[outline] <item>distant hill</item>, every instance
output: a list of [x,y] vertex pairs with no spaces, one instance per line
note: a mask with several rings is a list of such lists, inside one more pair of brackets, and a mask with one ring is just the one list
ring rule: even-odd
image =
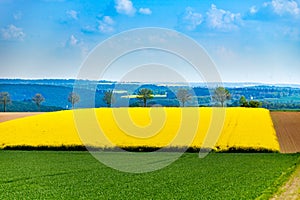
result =
[[[38,110],[36,104],[30,101],[12,101],[11,103],[7,105],[7,109],[6,107],[7,112],[37,112]],[[40,112],[48,112],[64,110],[64,108],[60,107],[53,106],[49,106],[41,105],[40,110]],[[2,108],[0,104],[0,111],[2,111]]]
[[[74,84],[76,83],[76,90],[80,92],[80,102],[75,106],[84,108],[89,107],[105,107],[106,105],[103,99],[104,93],[109,90],[113,90],[116,98],[115,107],[132,106],[142,106],[141,101],[135,98],[128,99],[123,96],[136,94],[140,88],[149,88],[159,97],[148,100],[148,105],[175,106],[180,105],[176,98],[176,94],[179,88],[188,88],[193,94],[193,100],[185,104],[188,106],[197,105],[202,106],[211,106],[216,104],[211,99],[211,94],[214,88],[208,88],[204,83],[190,83],[191,87],[187,87],[184,83],[161,83],[157,84],[147,83],[139,83],[135,82],[131,83],[126,82],[122,83],[118,83],[109,81],[92,81],[68,79],[70,80],[58,79],[28,80],[18,79],[0,79],[0,92],[9,92],[11,99],[15,102],[7,108],[16,111],[35,111],[36,107],[31,101],[32,97],[37,93],[40,93],[46,98],[42,105],[46,111],[54,110],[67,109],[71,108],[71,104],[68,101],[68,94],[73,91]],[[296,85],[270,85],[258,83],[224,83],[223,85],[230,91],[232,98],[228,103],[228,106],[239,106],[239,98],[244,95],[247,100],[256,100],[262,102],[264,107],[270,109],[300,109],[300,86]]]
[[31,101],[32,97],[37,93],[41,93],[44,97],[46,101],[41,104],[43,105],[52,106],[56,106],[64,108],[68,105],[70,106],[67,101],[68,95],[72,91],[72,87],[61,86],[55,85],[47,85],[35,84],[31,83],[25,84],[21,83],[23,84],[0,84],[0,91],[4,91],[9,92],[10,96],[13,101],[26,102]]

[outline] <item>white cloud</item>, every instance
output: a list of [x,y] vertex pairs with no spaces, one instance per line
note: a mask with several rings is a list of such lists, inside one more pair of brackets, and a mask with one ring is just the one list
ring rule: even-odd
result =
[[113,19],[109,16],[105,16],[102,18],[103,19],[99,21],[99,24],[98,28],[100,32],[105,33],[109,33],[114,31],[114,27],[113,26],[115,23]]
[[25,33],[23,32],[22,28],[19,28],[11,24],[12,25],[10,25],[5,28],[1,29],[1,34],[3,39],[6,40],[14,40],[23,41],[25,37]]
[[281,31],[283,35],[287,37],[292,39],[293,40],[300,41],[300,30],[296,27],[292,27],[285,26],[281,27],[282,30]]
[[139,11],[139,13],[147,15],[151,15],[152,13],[152,11],[148,8],[140,8]]
[[230,49],[225,47],[226,46],[218,46],[216,50],[216,53],[219,57],[220,58],[224,60],[232,60],[236,59],[237,55]]
[[78,39],[73,35],[71,35],[69,39],[69,44],[72,46],[76,46],[78,43]]
[[70,35],[68,39],[61,43],[61,47],[64,51],[67,54],[72,56],[73,58],[74,54],[76,56],[81,56],[81,58],[85,58],[89,52],[90,50],[87,45],[83,42],[84,41],[79,39],[73,34],[71,35]]
[[201,13],[199,13],[195,12],[193,8],[189,7],[188,6],[185,10],[185,13],[183,15],[181,21],[182,19],[181,26],[188,30],[195,30],[203,21],[203,17]]
[[113,25],[115,23],[113,19],[112,18],[108,16],[104,16],[103,18],[103,22],[109,25]]
[[133,5],[133,3],[129,0],[116,0],[115,3],[115,7],[117,11],[119,14],[123,14],[127,15],[132,16],[135,14],[136,10]]
[[69,10],[65,12],[67,13],[66,14],[71,18],[75,20],[79,19],[78,18],[78,12],[74,10]]
[[290,14],[294,16],[299,16],[300,14],[300,10],[296,1],[292,0],[273,0],[270,2],[266,2],[262,5],[265,7],[269,6],[270,7],[271,7],[274,12],[275,13],[281,16],[282,15],[286,14]]
[[76,38],[73,34],[71,35],[70,35],[68,39],[62,43],[62,47],[66,48],[70,48],[74,47],[79,46],[80,43],[78,38]]
[[231,13],[230,11],[226,11],[221,9],[219,9],[213,4],[212,3],[211,7],[207,13],[207,23],[210,28],[219,29],[225,31],[227,31],[237,29],[242,22],[241,14],[239,13]]
[[258,10],[256,6],[253,6],[249,9],[251,14],[254,14],[258,12]]
[[81,28],[81,32],[86,33],[94,33],[96,30],[96,28],[92,26],[88,25],[85,26]]
[[22,12],[16,12],[13,14],[13,18],[16,20],[20,20],[22,17]]

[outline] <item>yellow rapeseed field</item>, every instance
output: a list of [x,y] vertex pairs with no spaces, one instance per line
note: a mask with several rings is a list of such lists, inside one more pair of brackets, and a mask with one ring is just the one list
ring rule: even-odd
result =
[[180,147],[184,146],[199,147],[211,147],[216,149],[225,150],[231,147],[240,148],[262,148],[277,151],[279,151],[279,146],[269,111],[265,109],[237,108],[126,108],[101,108],[97,109],[82,109],[71,111],[64,111],[48,113],[18,119],[0,123],[0,147],[21,145],[38,146],[84,145],[105,147],[124,146],[150,146],[160,147],[169,146]]

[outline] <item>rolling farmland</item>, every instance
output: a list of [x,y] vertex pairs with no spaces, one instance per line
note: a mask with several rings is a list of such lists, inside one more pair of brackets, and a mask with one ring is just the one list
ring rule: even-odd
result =
[[88,152],[44,151],[0,151],[0,199],[18,199],[23,197],[27,199],[235,199],[240,200],[245,199],[255,199],[259,197],[262,199],[268,199],[289,176],[295,168],[295,165],[298,161],[300,155],[294,154],[263,153],[257,154],[225,153],[212,153],[203,159],[199,159],[197,154],[191,153],[187,153],[171,165],[163,169],[148,173],[138,174],[124,173],[110,168],[95,160]]
[[[258,153],[212,153],[202,159],[198,158],[197,154],[186,153],[171,165],[158,171],[141,174],[133,174],[120,172],[112,169],[95,160],[88,152],[58,151],[12,151],[0,150],[0,199],[10,199],[25,196],[31,199],[65,199],[84,198],[91,199],[124,198],[139,199],[143,198],[168,199],[188,199],[196,197],[202,199],[268,199],[274,196],[299,165],[299,154]],[[266,148],[278,151],[285,153],[300,151],[297,134],[299,130],[299,113],[270,112],[264,109],[227,108],[222,130],[214,149],[225,150],[231,147],[252,148]],[[30,145],[34,146],[45,145],[51,146],[83,144],[76,130],[73,110],[49,113],[16,113],[12,114],[0,113],[0,131],[2,148],[8,145]],[[151,117],[161,115],[163,110],[167,116],[171,115],[173,123],[167,120],[155,137],[150,137],[150,141],[157,146],[162,145],[175,136],[169,134],[167,138],[164,133],[172,133],[176,129],[181,117],[182,109],[161,109],[130,108],[129,113],[130,119],[144,131],[147,126],[152,130],[157,130],[155,126],[151,128],[152,121]],[[101,126],[111,140],[121,145],[127,144],[146,145],[151,144],[144,138],[138,138],[121,136],[129,130],[116,129],[116,124],[112,123],[114,114],[122,116],[129,111],[125,109],[83,109],[86,114],[94,113],[97,120],[103,119]],[[199,124],[196,135],[191,145],[202,145],[207,130],[210,123],[212,110],[202,107],[199,111]],[[293,191],[297,191],[299,184],[295,176],[293,180],[294,187]],[[289,193],[285,189],[283,195],[285,199]],[[122,163],[124,159],[120,154],[119,158]],[[84,115],[87,121],[89,121],[88,115]],[[297,192],[292,195],[297,198]],[[145,136],[150,133],[144,132]],[[113,132],[115,136],[109,134]]]
[[42,113],[26,112],[17,112],[19,113],[14,112],[10,112],[8,113],[0,113],[0,123],[3,122],[16,119],[26,117],[35,115],[40,114]]
[[[73,111],[63,111],[43,114],[4,122],[0,124],[1,146],[3,148],[7,146],[40,146],[83,145],[82,140],[85,145],[97,147],[115,147],[113,146],[126,147],[131,146],[162,147],[166,146],[173,147],[183,147],[187,146],[199,148],[202,147],[213,148],[219,151],[225,151],[231,148],[244,149],[266,149],[272,151],[279,151],[279,146],[270,115],[268,110],[262,109],[230,108],[224,109],[198,108],[105,108],[98,109],[85,109]],[[100,132],[97,128],[98,124],[101,128]],[[76,130],[80,129],[80,135]]]
[[271,114],[276,131],[280,147],[282,153],[293,153],[300,152],[300,113],[298,112],[271,112]]

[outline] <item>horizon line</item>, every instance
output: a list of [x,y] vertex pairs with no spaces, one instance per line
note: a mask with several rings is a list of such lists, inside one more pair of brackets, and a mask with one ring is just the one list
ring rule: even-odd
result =
[[180,81],[177,82],[173,81],[153,81],[155,82],[147,81],[139,81],[135,80],[131,81],[126,81],[108,80],[104,79],[100,80],[82,79],[70,78],[60,78],[56,77],[46,78],[23,78],[15,77],[17,78],[7,77],[1,77],[0,80],[18,80],[33,81],[52,80],[66,80],[73,81],[71,80],[78,81],[88,81],[95,82],[93,81],[99,82],[124,83],[142,83],[161,84],[174,84],[178,83],[193,84],[223,84],[248,84],[267,85],[300,85],[300,83],[290,83],[284,82],[280,83],[253,81],[227,81],[217,82],[219,81],[213,82],[193,81],[184,82]]

